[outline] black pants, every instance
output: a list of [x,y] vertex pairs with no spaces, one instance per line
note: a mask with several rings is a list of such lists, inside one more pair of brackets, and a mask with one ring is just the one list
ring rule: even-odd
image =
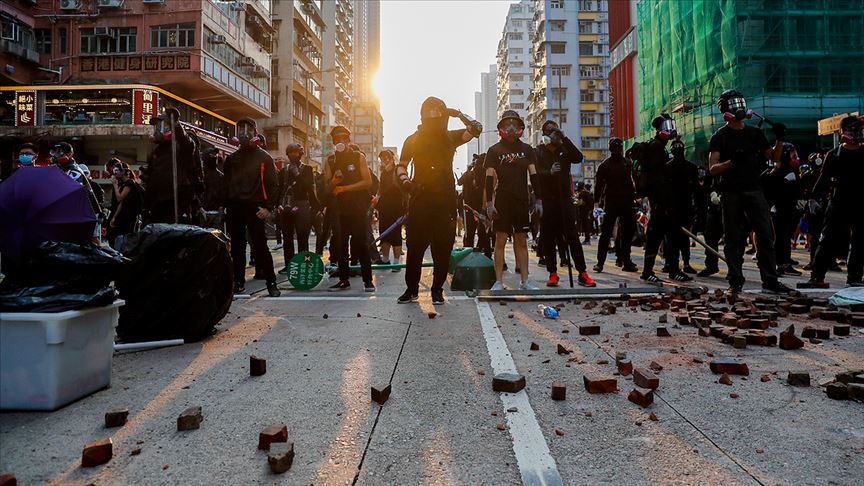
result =
[[751,227],[756,236],[757,256],[761,279],[763,284],[776,282],[778,278],[776,270],[776,259],[774,247],[774,239],[769,214],[769,208],[763,193],[759,190],[736,193],[725,193],[722,197],[722,204],[724,235],[724,254],[727,260],[728,272],[727,279],[731,285],[743,285],[745,280],[743,274],[743,258],[748,233],[745,228]]
[[[491,231],[487,231],[486,226],[474,219],[474,214],[470,211],[466,211],[466,215],[465,234],[463,238],[463,247],[468,248],[478,247],[487,256],[492,255]],[[475,243],[475,233],[477,238]]]
[[295,233],[297,240],[297,252],[304,252],[309,250],[309,237],[312,225],[312,211],[309,201],[297,201],[294,206],[299,210],[295,213],[289,208],[284,209],[280,218],[282,234],[284,238],[283,247],[283,251],[286,267],[291,259],[295,254],[294,239]]
[[793,205],[792,207],[782,207],[778,206],[776,212],[771,214],[776,236],[775,245],[776,260],[779,265],[785,265],[791,263],[791,254],[792,238],[801,216]]
[[605,214],[602,225],[598,245],[597,255],[598,265],[603,266],[605,262],[609,248],[612,233],[614,229],[616,221],[618,222],[618,232],[615,249],[616,259],[625,264],[631,261],[631,244],[635,227],[635,214],[630,200],[607,204],[604,208]]
[[368,221],[364,213],[355,213],[353,214],[342,214],[338,215],[339,227],[339,251],[338,255],[339,275],[340,280],[349,280],[349,249],[357,258],[361,267],[361,271],[364,284],[372,284],[371,260],[366,243],[366,234],[368,230]]
[[580,273],[587,271],[582,247],[579,240],[579,233],[576,227],[574,210],[559,203],[551,201],[547,201],[543,208],[541,227],[541,241],[547,269],[549,273],[557,272],[556,243],[563,234],[564,243],[569,249],[573,267]]
[[814,278],[823,279],[828,268],[839,254],[845,254],[847,250],[845,242],[850,241],[850,230],[851,232],[851,250],[847,264],[847,283],[853,283],[860,282],[864,276],[864,222],[864,217],[858,207],[829,202],[825,217],[825,221],[818,247],[816,251],[812,274]]
[[[684,228],[689,230],[692,222],[692,214],[688,213],[678,213],[674,211],[669,215],[669,232],[667,238],[673,240],[672,246],[677,250],[677,255],[680,255],[680,261],[685,265],[689,265],[690,255],[690,239],[680,228]],[[664,256],[667,260],[669,258],[668,254],[664,250]]]
[[260,204],[253,203],[235,203],[227,205],[226,220],[228,234],[231,240],[231,254],[233,263],[234,277],[236,283],[245,283],[245,271],[246,263],[245,252],[247,241],[245,232],[248,228],[252,255],[258,266],[258,270],[267,282],[275,282],[275,275],[272,258],[266,242],[264,222],[256,216]]
[[[160,223],[175,224],[174,213],[174,206],[173,199],[168,200],[152,203],[149,209],[149,214],[145,224]],[[186,224],[197,225],[198,221],[193,215],[197,215],[197,211],[195,211],[192,202],[184,200],[178,202],[179,220],[179,224]]]
[[[712,205],[707,211],[704,232],[704,240],[706,244],[715,250],[718,250],[720,241],[723,235],[723,227],[722,212],[720,208]],[[719,258],[712,253],[706,250],[705,255],[705,265],[706,269],[718,269]]]
[[340,240],[339,235],[339,224],[335,208],[327,207],[324,212],[322,219],[321,231],[316,236],[316,254],[323,255],[324,246],[327,246],[329,239],[329,263],[334,264],[338,263],[339,245]]
[[676,236],[672,235],[674,221],[671,217],[669,209],[660,204],[652,202],[646,237],[645,253],[642,277],[653,274],[653,268],[661,243],[663,243],[664,253],[670,276],[679,273],[678,246],[679,241]]
[[421,267],[426,250],[430,248],[434,264],[431,290],[435,291],[442,290],[447,277],[450,258],[455,239],[455,212],[423,210],[412,208],[407,221],[407,249],[405,281],[408,290],[414,293],[418,293],[422,271]]

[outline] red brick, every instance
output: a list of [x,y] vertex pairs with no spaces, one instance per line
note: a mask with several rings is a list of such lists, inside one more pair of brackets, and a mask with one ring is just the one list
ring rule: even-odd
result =
[[287,442],[287,426],[283,424],[274,424],[265,428],[259,435],[258,450],[269,450],[272,443],[283,442]]
[[698,335],[704,337],[710,337],[710,332],[707,328],[701,327],[698,330]]
[[736,336],[732,336],[732,343],[734,348],[738,349],[742,349],[746,348],[747,344],[747,337],[742,335],[734,335]]
[[764,330],[769,328],[770,324],[769,319],[765,318],[756,318],[754,319],[750,319],[750,329],[760,329]]
[[633,370],[633,366],[631,360],[627,359],[623,359],[618,361],[617,366],[618,371],[621,375],[626,376],[632,374]]
[[0,486],[17,486],[17,481],[16,477],[12,474],[6,474],[0,475]]
[[101,440],[92,442],[85,445],[82,454],[81,467],[92,467],[104,464],[110,461],[113,455],[113,444],[111,438]]
[[634,388],[628,395],[628,400],[638,405],[643,408],[646,408],[652,404],[654,398],[652,389]]
[[733,383],[731,379],[727,373],[723,373],[721,377],[718,381],[719,383],[727,385],[732,385]]
[[250,358],[250,376],[263,376],[266,372],[266,360],[257,356],[251,355]]
[[838,324],[833,327],[833,329],[834,335],[839,336],[848,336],[850,333],[850,325],[846,324]]
[[530,345],[529,349],[533,351],[536,351],[540,349],[540,347],[537,343],[533,342]]
[[573,350],[566,348],[563,344],[559,343],[557,346],[557,353],[560,355],[571,354]]
[[809,306],[802,304],[792,304],[788,309],[790,313],[795,314],[805,314],[809,312]]
[[371,387],[371,400],[382,406],[388,400],[392,390],[392,385],[388,384],[385,386]]
[[665,326],[661,326],[656,328],[656,333],[658,337],[667,337],[671,336],[671,335],[668,330]]
[[761,331],[751,331],[745,335],[746,340],[747,344],[759,346],[773,346],[777,344],[777,336],[773,334],[768,333]]
[[279,444],[274,444],[268,454],[268,463],[273,473],[280,474],[289,470],[293,464],[294,454],[294,443],[277,443]]
[[202,409],[199,405],[194,407],[190,407],[183,411],[177,419],[177,430],[180,431],[192,430],[200,428],[200,424],[203,419]]
[[557,382],[553,382],[551,389],[551,398],[554,400],[566,400],[566,387],[563,383]]
[[617,391],[617,380],[613,377],[598,375],[594,375],[590,376],[586,375],[583,378],[585,388],[590,393],[611,393]]
[[643,368],[637,368],[633,370],[634,383],[639,387],[644,388],[655,389],[659,387],[659,379],[651,370]]
[[830,339],[830,330],[827,329],[817,328],[806,326],[802,332],[801,336],[804,338]]
[[586,325],[584,326],[579,326],[579,334],[584,336],[595,335],[600,335],[600,325]]
[[761,376],[760,380],[763,382],[767,382],[771,381],[770,376],[767,374],[765,374]]
[[676,320],[679,325],[689,325],[691,324],[689,315],[685,313],[686,314],[680,314],[676,316]]
[[835,400],[845,400],[849,399],[848,388],[846,384],[836,382],[832,382],[827,385],[825,390],[828,397]]
[[525,388],[526,381],[524,376],[514,373],[502,373],[494,376],[492,384],[493,388],[493,391],[499,392],[516,393]]
[[733,375],[749,375],[749,369],[746,363],[734,358],[723,358],[714,360],[709,363],[710,370],[714,373],[717,374],[727,373]]
[[126,424],[128,417],[129,411],[125,408],[117,408],[119,409],[114,409],[106,413],[104,418],[105,422],[105,427],[110,428],[116,427],[120,427]]
[[794,325],[791,325],[779,334],[779,347],[784,350],[792,350],[801,348],[805,344],[802,340],[795,336],[794,331]]
[[787,378],[787,383],[793,386],[806,387],[810,386],[810,376],[808,372],[800,371],[789,371]]

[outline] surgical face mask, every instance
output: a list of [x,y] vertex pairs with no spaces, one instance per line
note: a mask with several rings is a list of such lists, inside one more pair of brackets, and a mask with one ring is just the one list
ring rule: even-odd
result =
[[339,142],[340,143],[336,143],[334,147],[337,152],[343,152],[347,149],[347,145],[345,143]]
[[32,164],[35,158],[36,157],[32,154],[19,154],[19,162],[24,165],[28,165]]

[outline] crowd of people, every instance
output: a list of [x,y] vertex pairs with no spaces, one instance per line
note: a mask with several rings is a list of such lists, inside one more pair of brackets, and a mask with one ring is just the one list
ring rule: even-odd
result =
[[[771,123],[774,141],[770,143],[761,129],[744,123],[752,115],[741,92],[724,91],[716,103],[726,122],[710,139],[707,167],[690,161],[673,117],[663,112],[652,121],[654,136],[625,150],[622,139],[609,140],[610,156],[597,167],[594,187],[573,181],[571,167],[583,161],[583,154],[552,119],[541,124],[542,140],[535,148],[523,141],[526,124],[516,111],[505,111],[496,126],[500,140],[473,161],[457,181],[452,162],[457,148],[482,134],[482,125],[434,96],[422,102],[419,129],[405,140],[398,162],[390,150],[380,152],[381,172],[376,176],[346,127],[336,126],[328,133],[336,151],[326,159],[320,172],[303,163],[305,149],[299,144],[287,145],[284,162],[274,162],[253,119],[240,119],[233,142],[239,149],[225,157],[216,147],[204,149],[194,132],[182,128],[176,108],[152,119],[154,148],[139,178],[127,163],[112,158],[104,168],[111,177],[111,199],[89,177],[89,170],[75,162],[73,146],[63,141],[50,148],[52,162],[85,187],[99,223],[92,239],[97,243],[102,235],[113,248],[121,237],[148,223],[184,223],[224,229],[230,237],[236,293],[244,293],[247,244],[256,278],[265,280],[269,296],[280,296],[267,235],[268,226],[282,244],[286,265],[297,252],[310,251],[310,234],[316,233],[315,252],[322,255],[327,247],[337,281],[329,288],[334,291],[350,289],[352,275],[360,274],[365,292],[375,292],[372,263],[401,268],[403,232],[406,238],[405,289],[398,303],[417,302],[423,257],[429,249],[434,264],[430,298],[435,305],[445,303],[443,287],[459,226],[464,247],[475,247],[493,259],[496,279],[490,290],[504,290],[505,248],[511,240],[522,291],[538,290],[529,277],[529,233],[540,265],[548,271],[547,287],[559,286],[559,261],[581,286],[596,287],[588,271],[582,245],[598,233],[595,273],[602,273],[611,252],[623,272],[640,272],[630,253],[633,245],[645,246],[640,279],[653,285],[665,282],[655,271],[657,256],[663,257],[663,271],[675,284],[718,273],[723,258],[731,291],[742,291],[744,254],[755,253],[764,291],[782,293],[791,291],[778,277],[802,275],[790,252],[804,236],[811,260],[804,267],[814,285],[823,283],[826,272],[846,263],[848,285],[864,285],[862,213],[854,209],[854,187],[864,170],[864,118],[849,116],[841,122],[841,143],[826,153],[814,153],[802,160],[781,123]],[[704,269],[698,272],[691,266],[691,238],[706,247]],[[33,165],[40,148],[25,142],[19,149],[19,166]],[[466,128],[448,130],[450,117],[460,119]],[[378,238],[373,237],[375,214],[378,222]],[[360,272],[351,272],[351,264],[359,264]]]

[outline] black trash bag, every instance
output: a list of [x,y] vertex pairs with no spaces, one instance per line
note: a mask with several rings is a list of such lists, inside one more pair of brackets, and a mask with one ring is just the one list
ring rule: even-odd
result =
[[221,231],[188,225],[152,224],[143,228],[139,233],[131,235],[119,242],[122,253],[132,260],[129,269],[116,283],[120,296],[126,303],[121,307],[117,332],[122,342],[135,342],[183,338],[187,342],[200,340],[214,333],[214,328],[227,313],[233,300],[233,269],[228,246],[228,240]]
[[116,293],[110,285],[124,270],[129,261],[115,250],[90,244],[79,244],[63,242],[43,242],[32,251],[16,272],[8,276],[0,285],[0,312],[60,312],[88,307],[110,305],[116,298]]

